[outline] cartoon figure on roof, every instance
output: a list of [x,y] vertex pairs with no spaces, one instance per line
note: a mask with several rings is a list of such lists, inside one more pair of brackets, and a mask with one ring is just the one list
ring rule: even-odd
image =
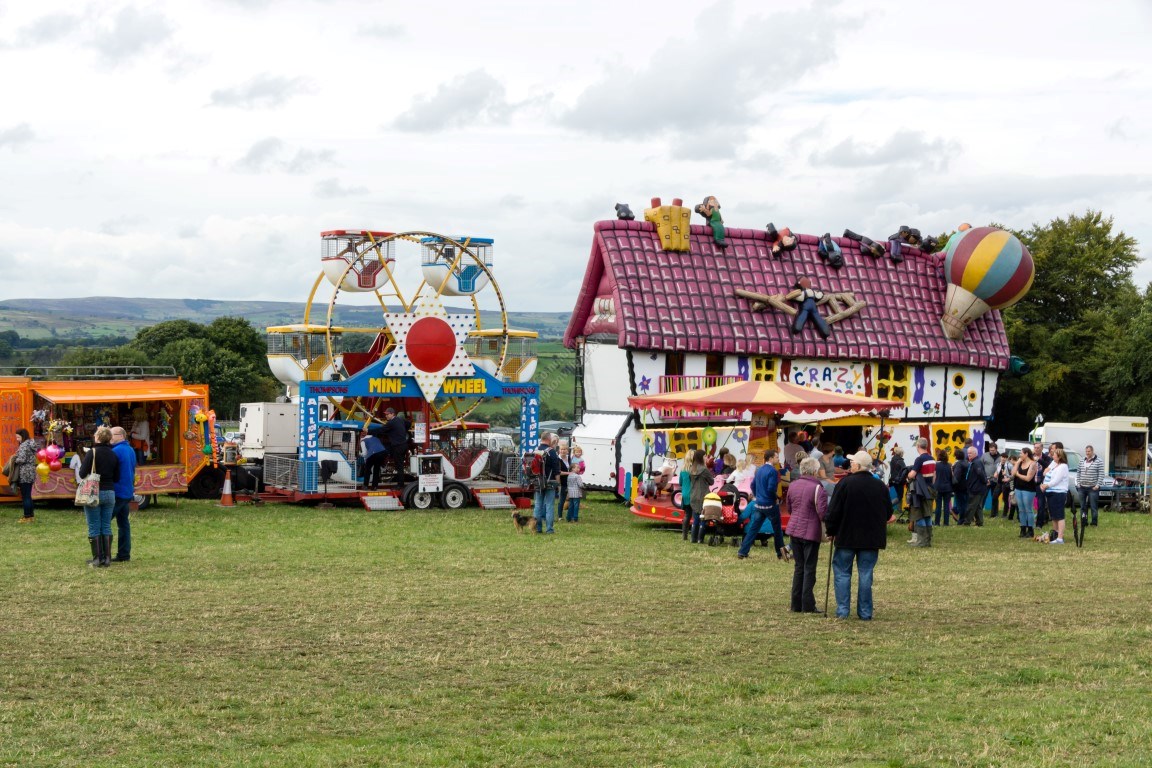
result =
[[707,220],[713,232],[713,240],[719,247],[726,248],[727,244],[725,240],[725,230],[722,217],[720,213],[720,204],[715,196],[708,196],[693,210]]
[[[743,289],[735,289],[735,296],[752,300],[751,309],[759,313],[772,308],[794,317],[791,328],[793,334],[798,334],[811,322],[823,338],[830,336],[830,326],[859,312],[868,303],[851,292],[826,293],[814,288],[808,276],[799,278],[789,293],[767,295]],[[818,307],[828,303],[834,313],[826,317],[820,315]],[[799,303],[800,308],[792,307],[789,302]]]
[[791,327],[793,335],[800,333],[809,322],[813,324],[822,337],[827,338],[830,334],[830,328],[817,309],[817,302],[824,298],[824,293],[812,287],[810,278],[805,276],[800,278],[793,286],[793,291],[788,296],[794,296],[793,301],[799,303],[800,309]]
[[785,252],[795,250],[798,244],[798,239],[788,227],[778,230],[771,221],[766,228],[766,232],[771,248],[772,255],[777,258],[781,258]]

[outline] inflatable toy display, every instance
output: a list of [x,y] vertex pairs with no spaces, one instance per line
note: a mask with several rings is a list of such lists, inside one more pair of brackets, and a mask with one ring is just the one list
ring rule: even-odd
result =
[[948,283],[944,311],[941,322],[946,337],[955,340],[961,339],[968,325],[991,309],[999,309],[1013,305],[1028,292],[1035,276],[1035,266],[1030,253],[1021,241],[1009,232],[994,227],[980,227],[957,233],[949,239],[944,266],[945,277]]

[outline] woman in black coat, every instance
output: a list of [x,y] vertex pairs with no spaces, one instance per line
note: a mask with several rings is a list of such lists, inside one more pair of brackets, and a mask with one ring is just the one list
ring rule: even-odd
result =
[[111,430],[103,426],[97,429],[94,438],[96,448],[86,453],[79,472],[81,479],[86,478],[94,472],[100,476],[98,504],[84,507],[88,528],[92,557],[88,564],[95,567],[109,567],[111,559],[110,553],[112,540],[111,520],[115,504],[114,486],[119,472],[119,459],[110,446]]

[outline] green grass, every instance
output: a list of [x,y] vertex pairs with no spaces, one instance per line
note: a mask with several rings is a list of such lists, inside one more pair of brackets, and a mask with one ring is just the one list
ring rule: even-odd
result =
[[[362,766],[367,765],[644,766],[1094,766],[1147,765],[1152,748],[1152,603],[1152,519],[1106,513],[1082,550],[1021,542],[1010,525],[996,519],[983,529],[941,529],[932,550],[910,550],[897,529],[875,572],[876,619],[868,624],[787,612],[791,568],[758,549],[742,563],[731,548],[693,547],[602,498],[588,505],[580,525],[557,524],[557,536],[517,535],[504,511],[380,513],[279,506],[221,509],[204,502],[170,502],[136,515],[134,562],[99,570],[86,568],[87,541],[80,515],[66,508],[40,510],[35,526],[17,525],[15,506],[0,513],[0,766]],[[817,599],[822,602],[827,549],[822,554]]]

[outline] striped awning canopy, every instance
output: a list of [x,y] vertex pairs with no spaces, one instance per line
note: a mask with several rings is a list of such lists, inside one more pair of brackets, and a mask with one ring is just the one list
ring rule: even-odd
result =
[[666,408],[744,410],[777,414],[788,413],[812,413],[821,412],[858,413],[903,408],[906,404],[901,400],[887,400],[821,390],[789,383],[766,381],[745,381],[689,391],[629,397],[629,404],[635,409]]

